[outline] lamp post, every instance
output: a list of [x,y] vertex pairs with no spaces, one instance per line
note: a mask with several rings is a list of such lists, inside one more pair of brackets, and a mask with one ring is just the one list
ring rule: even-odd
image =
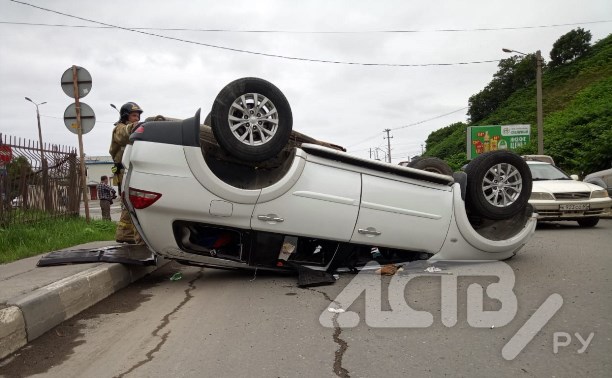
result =
[[38,127],[39,139],[39,143],[41,158],[41,164],[44,159],[43,143],[42,138],[41,126],[40,122],[39,105],[42,105],[47,103],[45,102],[37,103],[28,97],[25,97],[26,100],[34,104],[36,108],[37,121]]
[[[540,50],[537,50],[535,54],[536,58],[536,91],[537,113],[537,120],[538,142],[538,154],[544,154],[543,139],[543,118],[542,95],[542,69],[543,61]],[[502,51],[509,53],[517,53],[524,56],[529,55],[518,51],[505,48],[502,48]]]
[[40,105],[46,104],[46,102],[37,103],[28,97],[25,97],[26,100],[34,104],[36,108],[37,121],[39,137],[39,144],[41,160],[42,173],[43,187],[44,205],[46,210],[49,211],[51,210],[51,206],[50,195],[48,185],[48,173],[47,162],[45,158],[44,153],[42,135],[40,119],[39,108]]

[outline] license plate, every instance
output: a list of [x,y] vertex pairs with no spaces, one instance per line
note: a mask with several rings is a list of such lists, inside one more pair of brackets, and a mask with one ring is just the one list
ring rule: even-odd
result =
[[590,206],[590,204],[561,204],[560,206],[560,210],[566,210],[564,211],[573,210],[589,210]]

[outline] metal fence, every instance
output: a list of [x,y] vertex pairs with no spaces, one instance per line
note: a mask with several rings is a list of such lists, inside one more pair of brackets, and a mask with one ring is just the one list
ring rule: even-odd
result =
[[61,217],[78,215],[81,195],[79,161],[74,147],[43,144],[41,149],[40,143],[29,140],[0,134],[0,151],[3,155],[0,164],[0,227],[9,227],[13,224],[34,222]]

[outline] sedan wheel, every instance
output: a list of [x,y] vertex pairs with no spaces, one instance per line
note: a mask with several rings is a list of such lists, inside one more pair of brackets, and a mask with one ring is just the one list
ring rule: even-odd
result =
[[292,114],[288,101],[279,89],[272,84],[264,80],[256,78],[241,78],[229,84],[221,90],[214,102],[211,113],[211,127],[216,140],[222,148],[232,155],[242,160],[259,162],[276,156],[285,146],[289,138],[292,128]]
[[508,151],[493,151],[479,156],[469,163],[465,170],[468,177],[467,194],[468,206],[483,217],[495,220],[507,219],[521,212],[526,206],[531,193],[532,185],[531,173],[526,163],[520,156]]

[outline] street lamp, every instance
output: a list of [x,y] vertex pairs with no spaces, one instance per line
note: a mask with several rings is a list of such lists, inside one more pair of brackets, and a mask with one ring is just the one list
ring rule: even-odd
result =
[[45,209],[49,211],[51,210],[51,203],[49,190],[48,185],[48,180],[47,163],[44,155],[42,135],[40,119],[39,108],[40,105],[46,104],[46,102],[37,103],[28,97],[25,97],[26,100],[34,104],[36,108],[37,121],[38,127],[41,161],[42,172],[43,176],[43,193],[45,201]]
[[46,104],[46,102],[37,103],[28,97],[25,97],[26,100],[34,104],[36,108],[37,121],[38,125],[39,140],[40,146],[41,159],[41,163],[44,158],[43,145],[41,127],[40,121],[39,106],[40,105]]
[[[536,85],[537,117],[538,145],[538,154],[544,154],[543,141],[543,119],[542,96],[542,69],[543,61],[540,50],[537,50],[535,54],[536,58],[536,63],[537,67],[536,72]],[[528,55],[519,51],[503,48],[502,47],[502,51],[508,53],[517,53],[524,56]]]

